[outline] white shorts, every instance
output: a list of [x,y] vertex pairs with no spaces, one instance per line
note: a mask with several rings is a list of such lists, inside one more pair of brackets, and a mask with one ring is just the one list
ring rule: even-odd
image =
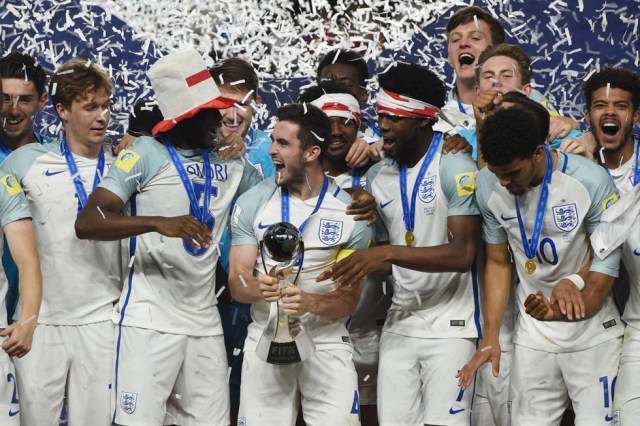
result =
[[508,406],[509,394],[509,385],[511,368],[512,350],[501,352],[499,377],[493,377],[492,364],[488,363],[481,366],[476,375],[476,383],[475,392],[472,409],[472,426],[508,426],[511,424]]
[[227,378],[228,368],[223,336],[198,337],[165,333],[153,330],[122,326],[120,330],[116,330],[116,343],[114,391],[112,395],[113,423],[120,425],[160,425],[165,424],[223,426],[229,425],[229,391]]
[[470,421],[471,392],[462,391],[458,385],[457,373],[473,355],[476,349],[475,339],[427,339],[407,337],[383,331],[381,340],[379,373],[378,378],[378,416],[380,425],[401,425],[405,426],[430,424],[445,425],[469,425]]
[[379,357],[380,336],[382,332],[374,333],[362,336],[350,334],[351,341],[354,347],[353,360],[358,378],[358,386],[360,401],[360,405],[376,405],[377,397],[377,381]]
[[625,330],[623,345],[617,382],[615,386],[614,411],[614,417],[618,418],[619,422],[614,424],[634,426],[640,425],[640,330],[627,326]]
[[7,426],[20,426],[20,409],[15,368],[11,358],[0,348],[0,425]]
[[24,358],[14,358],[18,379],[22,426],[41,426],[58,425],[66,390],[67,398],[67,416],[69,425],[87,425],[98,426],[111,424],[110,406],[110,393],[112,373],[113,341],[114,325],[110,320],[97,323],[75,326],[62,326],[39,324],[35,329],[31,351]]
[[527,426],[559,425],[565,411],[571,401],[575,415],[575,426],[611,425],[613,419],[612,404],[613,387],[618,368],[622,343],[622,336],[582,351],[566,353],[551,353],[532,349],[515,344],[511,374],[510,392],[512,425]]
[[305,423],[309,426],[345,426],[360,425],[359,400],[357,388],[357,379],[350,350],[333,349],[331,350],[317,350],[312,357],[300,363],[288,365],[274,365],[265,363],[257,357],[254,351],[245,351],[244,356],[240,394],[240,405],[237,426],[295,426],[299,402],[301,402]]

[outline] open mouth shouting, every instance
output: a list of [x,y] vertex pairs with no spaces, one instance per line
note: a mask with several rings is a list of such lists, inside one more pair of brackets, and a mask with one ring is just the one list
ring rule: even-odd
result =
[[466,68],[473,67],[475,60],[475,56],[467,52],[466,52],[459,54],[458,60],[461,68],[465,69]]
[[610,143],[615,141],[617,137],[620,132],[621,126],[619,122],[614,118],[607,118],[601,121],[600,129],[604,143]]

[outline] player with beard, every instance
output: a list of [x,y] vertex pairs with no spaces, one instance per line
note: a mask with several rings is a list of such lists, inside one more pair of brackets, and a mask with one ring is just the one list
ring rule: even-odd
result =
[[[627,214],[634,211],[637,216],[638,193],[640,180],[640,167],[638,161],[640,140],[632,135],[633,128],[638,122],[640,114],[640,74],[626,69],[605,67],[591,75],[583,84],[583,94],[587,104],[586,119],[600,147],[600,163],[611,176],[621,194],[620,206],[614,208],[621,209],[630,203],[635,203],[636,207],[625,208]],[[640,373],[640,361],[638,357],[640,344],[640,216],[628,222],[631,226],[627,227],[623,237],[622,260],[628,273],[629,295],[622,317],[626,324],[624,339],[613,404],[614,415],[621,425],[640,424],[640,392],[638,391],[637,378]],[[599,248],[598,244],[594,242],[594,247]]]
[[[366,182],[366,169],[353,169],[348,166],[346,160],[350,148],[356,139],[362,117],[357,99],[347,87],[333,80],[328,80],[308,89],[300,95],[298,101],[309,103],[321,109],[328,116],[331,123],[331,141],[323,159],[323,169],[327,175],[332,177],[337,185],[348,191],[353,187],[364,187]],[[360,400],[361,420],[364,425],[377,425],[376,402],[377,375],[380,337],[389,299],[385,297],[381,283],[384,278],[370,274],[365,281],[358,306],[352,315],[348,325],[349,333],[354,349],[353,359],[358,375],[358,387]]]
[[235,101],[221,96],[203,60],[194,49],[164,56],[150,67],[148,75],[164,119],[151,130],[157,138],[139,137],[131,148],[123,151],[76,221],[76,232],[81,238],[96,240],[123,240],[123,266],[128,267],[128,276],[112,318],[117,325],[114,377],[112,392],[113,424],[201,424],[225,426],[229,424],[229,394],[227,380],[227,362],[215,291],[215,270],[219,252],[217,245],[234,197],[259,183],[259,172],[245,160],[220,160],[212,149],[220,122],[219,108],[229,108]]
[[[358,303],[362,282],[349,286],[340,285],[332,280],[316,281],[319,272],[337,260],[367,246],[371,232],[364,221],[356,221],[346,214],[346,206],[352,202],[350,196],[325,175],[322,166],[322,158],[331,139],[331,125],[326,115],[315,106],[308,104],[290,104],[279,108],[270,153],[276,167],[276,177],[266,180],[239,198],[232,215],[233,245],[231,252],[230,289],[235,300],[252,304],[252,320],[245,345],[241,392],[241,401],[238,424],[253,426],[295,424],[299,402],[307,425],[360,425],[360,416],[357,377],[352,360],[352,347],[345,324]],[[256,355],[256,349],[269,315],[271,301],[281,303],[287,314],[298,317],[315,344],[316,350],[308,359],[290,365],[275,365],[264,362]],[[275,260],[267,259],[264,266],[258,252],[258,243],[270,225],[279,222],[288,222],[299,228],[303,238],[305,251],[298,286],[281,286],[278,279],[262,273],[275,265]]]
[[377,110],[387,158],[367,172],[367,186],[379,203],[378,211],[383,227],[376,232],[375,240],[389,243],[357,252],[326,271],[319,279],[330,276],[345,285],[356,283],[370,272],[392,270],[394,281],[392,305],[384,325],[381,341],[378,381],[378,416],[381,424],[469,425],[470,419],[471,392],[464,392],[459,388],[454,376],[474,350],[479,331],[478,289],[470,271],[475,255],[480,226],[480,217],[474,201],[476,165],[468,154],[441,154],[442,134],[432,129],[439,108],[445,103],[445,87],[434,73],[415,64],[398,64],[379,76],[381,90],[377,97]]
[[481,151],[488,165],[478,173],[477,201],[483,216],[483,231],[486,244],[483,303],[484,334],[475,355],[460,373],[461,385],[466,388],[471,385],[477,368],[485,362],[491,362],[494,376],[500,371],[501,349],[499,335],[503,313],[509,299],[513,261],[518,275],[515,293],[519,314],[516,319],[510,389],[511,420],[514,425],[558,425],[566,408],[571,403],[576,413],[576,424],[606,425],[612,418],[610,395],[619,360],[623,327],[609,291],[618,270],[619,254],[593,260],[588,237],[598,224],[602,213],[619,198],[613,183],[602,169],[582,157],[550,150],[544,146],[547,120],[541,121],[529,108],[545,109],[537,103],[525,108],[518,106],[498,110],[487,118],[480,132]]

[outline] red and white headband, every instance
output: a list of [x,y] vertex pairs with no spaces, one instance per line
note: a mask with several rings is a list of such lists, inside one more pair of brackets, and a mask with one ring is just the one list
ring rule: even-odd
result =
[[412,98],[382,89],[378,94],[376,98],[376,111],[380,114],[386,114],[392,116],[397,116],[411,118],[437,118],[439,109],[431,104]]
[[349,94],[343,93],[330,94],[325,94],[310,103],[321,109],[329,117],[339,117],[356,120],[358,128],[362,120],[359,103],[355,97]]

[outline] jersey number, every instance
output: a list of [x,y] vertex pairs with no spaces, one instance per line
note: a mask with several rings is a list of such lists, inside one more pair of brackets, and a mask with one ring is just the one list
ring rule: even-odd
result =
[[[12,373],[8,373],[7,376],[7,382],[13,384],[13,389],[12,396],[10,404],[19,404],[19,400],[17,396],[17,386],[16,382],[15,377]],[[11,418],[19,413],[19,410],[15,411],[12,411],[10,407],[8,414]]]
[[[538,249],[536,252],[536,256],[538,263],[542,264],[545,263],[552,265],[557,265],[559,260],[557,250],[554,241],[550,238],[546,237],[541,240],[539,244]],[[529,244],[532,242],[529,240]]]
[[360,405],[358,392],[356,389],[354,392],[354,397],[351,410],[351,414],[357,414],[358,416],[358,420],[361,421],[360,416]]
[[[194,256],[200,256],[205,253],[207,249],[203,247],[197,249],[188,244],[186,241],[183,241],[183,246],[186,251],[190,254]],[[215,218],[210,211],[207,211],[204,225],[206,226],[209,231],[213,231],[213,229],[215,222]],[[204,192],[204,184],[194,182],[193,186],[196,197],[199,201],[202,197]],[[218,188],[215,186],[211,186],[211,197],[218,197]],[[193,209],[193,207],[190,207],[189,214],[197,218],[197,213]]]

